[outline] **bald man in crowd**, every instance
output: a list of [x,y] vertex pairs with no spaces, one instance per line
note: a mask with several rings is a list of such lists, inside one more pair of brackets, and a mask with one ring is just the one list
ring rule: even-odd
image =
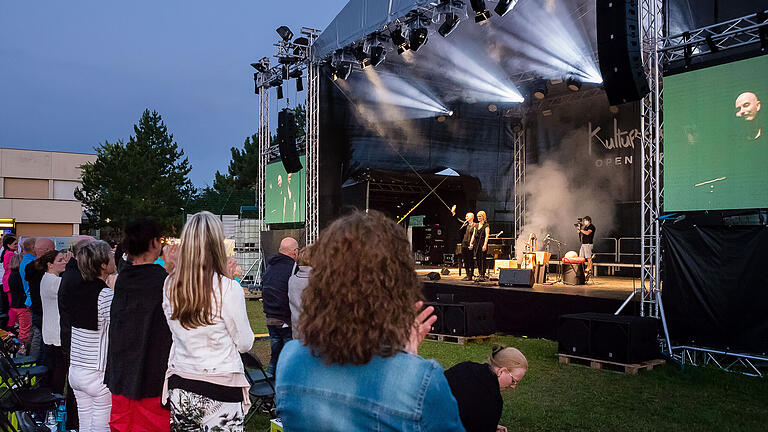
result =
[[[36,357],[43,353],[42,334],[42,304],[40,294],[40,284],[43,276],[46,270],[37,261],[41,256],[55,248],[55,243],[50,238],[37,238],[34,244],[34,250],[35,260],[27,264],[25,268],[25,279],[29,287],[29,293],[31,300],[31,304],[30,308],[32,320],[33,332],[29,355]],[[44,364],[44,358],[39,358],[40,362]]]
[[274,374],[279,356],[284,344],[292,339],[290,305],[288,295],[288,281],[295,270],[299,247],[298,241],[290,237],[282,239],[277,255],[271,258],[262,277],[262,291],[263,307],[266,318],[267,329],[270,337],[271,356],[267,373]]
[[751,92],[744,92],[739,95],[735,101],[736,117],[742,120],[747,129],[746,134],[747,139],[754,141],[762,137],[762,126],[760,120],[761,103],[756,94]]

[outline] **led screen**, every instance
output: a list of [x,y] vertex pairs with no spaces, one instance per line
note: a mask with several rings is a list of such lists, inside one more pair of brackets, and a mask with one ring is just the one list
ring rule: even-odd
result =
[[[265,222],[268,224],[281,223],[304,222],[305,218],[306,177],[304,168],[297,173],[287,174],[281,161],[266,165],[266,174],[265,211]],[[300,156],[301,165],[305,167],[305,156]]]

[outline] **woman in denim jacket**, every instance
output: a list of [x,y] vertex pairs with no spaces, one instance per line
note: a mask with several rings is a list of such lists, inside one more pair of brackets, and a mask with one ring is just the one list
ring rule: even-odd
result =
[[418,345],[436,318],[430,306],[420,312],[420,284],[415,273],[410,248],[403,229],[378,212],[362,213],[358,212],[340,218],[324,231],[313,246],[313,271],[302,297],[303,311],[298,324],[304,343],[294,340],[285,345],[278,363],[276,383],[277,409],[286,431],[464,431],[456,403],[440,365],[417,355]]

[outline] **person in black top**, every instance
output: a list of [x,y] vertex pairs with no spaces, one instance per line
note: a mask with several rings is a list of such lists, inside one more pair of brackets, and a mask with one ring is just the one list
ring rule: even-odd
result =
[[486,262],[485,262],[489,237],[490,237],[490,228],[487,222],[486,213],[482,210],[477,213],[478,223],[474,225],[473,235],[470,241],[469,249],[473,251],[477,262],[478,274],[478,281],[483,282],[488,280],[485,274],[486,268]]
[[503,407],[503,401],[500,390],[507,388],[515,389],[527,372],[528,364],[527,359],[517,348],[494,346],[491,355],[486,363],[482,364],[471,362],[460,363],[445,371],[445,375],[458,406],[462,423],[467,432],[507,432],[506,427],[499,425]]
[[293,273],[299,249],[298,242],[290,236],[282,240],[277,255],[269,260],[269,264],[262,277],[263,310],[266,316],[266,322],[270,340],[271,355],[267,373],[274,375],[279,355],[285,343],[292,339],[291,318],[290,305],[288,295],[288,280]]
[[109,342],[105,375],[105,381],[112,395],[112,407],[110,425],[112,431],[159,430],[169,430],[170,412],[161,405],[161,398],[172,340],[170,331],[162,308],[163,288],[167,273],[162,266],[155,264],[162,247],[160,230],[155,222],[145,219],[139,219],[128,224],[125,229],[124,247],[133,260],[132,265],[122,267],[115,284],[115,291],[110,313]]
[[580,237],[581,245],[579,253],[579,256],[588,260],[587,273],[591,275],[592,271],[593,244],[594,236],[596,229],[593,224],[590,216],[586,216],[582,219],[582,223],[577,228]]
[[35,246],[35,254],[37,259],[27,264],[25,268],[25,278],[28,283],[31,303],[30,309],[32,321],[32,337],[29,355],[37,359],[42,364],[46,364],[44,353],[42,337],[42,303],[40,295],[40,285],[43,275],[48,270],[39,260],[44,254],[56,248],[52,239],[40,237],[36,239]]

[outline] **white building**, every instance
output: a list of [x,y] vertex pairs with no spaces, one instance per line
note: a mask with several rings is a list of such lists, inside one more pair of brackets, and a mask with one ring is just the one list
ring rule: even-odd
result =
[[90,154],[27,150],[0,148],[0,218],[10,218],[15,220],[16,234],[20,236],[52,236],[65,237],[78,235],[83,211],[82,204],[74,198],[74,190],[81,185],[81,165],[96,160],[96,155]]

